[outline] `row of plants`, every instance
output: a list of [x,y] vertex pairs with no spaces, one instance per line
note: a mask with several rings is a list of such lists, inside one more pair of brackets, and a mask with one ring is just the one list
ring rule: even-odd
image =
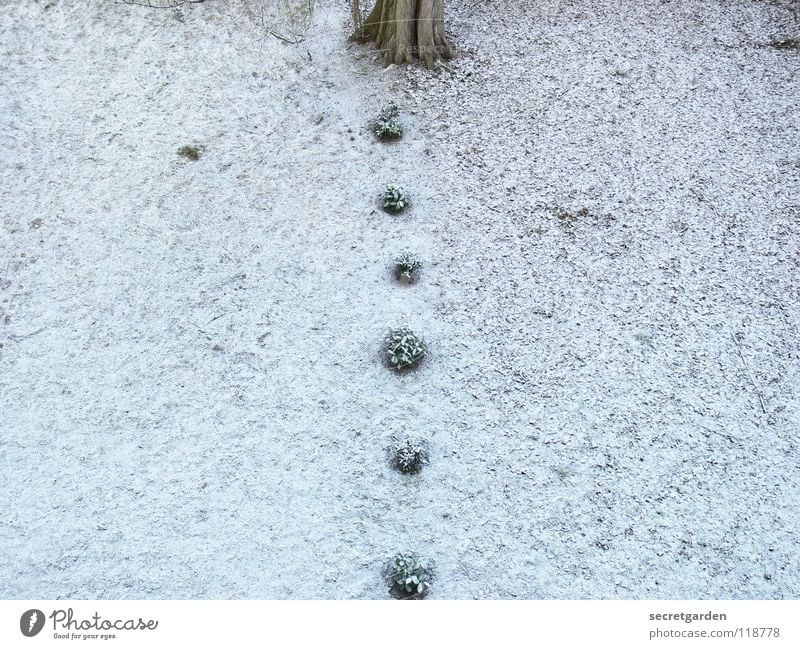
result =
[[[400,552],[394,556],[389,567],[390,594],[399,599],[421,599],[429,593],[433,579],[433,572],[427,560],[412,552]],[[384,361],[389,368],[397,372],[405,372],[418,366],[427,355],[428,347],[424,337],[406,326],[388,330],[383,342]],[[393,436],[390,452],[390,464],[399,472],[408,475],[418,474],[429,461],[429,444],[426,439],[403,433]],[[390,102],[372,123],[372,131],[379,140],[385,142],[399,140],[403,134],[403,127],[399,119],[399,109],[396,103]],[[411,251],[402,252],[395,260],[393,269],[395,278],[399,282],[410,284],[417,282],[422,266],[421,260]],[[387,213],[398,214],[410,206],[410,198],[402,186],[390,184],[385,187],[382,197],[382,207]]]
[[[395,555],[389,566],[390,594],[401,599],[417,599],[425,597],[429,592],[433,579],[433,573],[429,562],[412,552],[402,552]],[[384,359],[388,367],[397,372],[412,370],[420,364],[429,350],[425,338],[407,327],[399,327],[388,331],[383,342]],[[390,462],[393,468],[406,475],[418,474],[429,461],[429,444],[426,439],[407,434],[398,434],[393,437],[390,449]],[[401,139],[403,128],[399,120],[399,107],[391,101],[372,124],[372,130],[378,139],[385,142]],[[407,284],[417,283],[423,264],[418,256],[409,251],[404,251],[394,261],[393,269],[395,280]],[[398,214],[410,206],[410,198],[402,186],[390,184],[385,187],[381,199],[383,208],[387,213]],[[191,161],[199,160],[205,148],[201,145],[185,145],[178,150],[179,155]]]

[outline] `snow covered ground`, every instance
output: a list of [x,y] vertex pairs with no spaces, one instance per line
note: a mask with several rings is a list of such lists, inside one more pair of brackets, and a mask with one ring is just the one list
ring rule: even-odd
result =
[[[158,11],[107,2],[0,2],[0,156],[2,233],[0,267],[0,598],[386,598],[383,568],[396,550],[416,550],[437,564],[432,598],[800,598],[799,302],[800,182],[800,50],[772,48],[774,38],[800,35],[797,3],[748,0],[548,0],[450,1],[448,26],[462,56],[435,74],[418,68],[380,69],[370,48],[347,43],[346,3],[322,1],[304,43],[287,46],[219,2]],[[401,323],[425,333],[432,351],[418,371],[397,376],[381,365],[378,346],[385,329]],[[392,434],[403,429],[431,438],[431,463],[419,476],[402,476],[388,467],[386,449]],[[366,125],[390,97],[403,108],[407,137],[392,146],[375,143]],[[419,252],[426,264],[419,285],[402,287],[391,280],[389,263],[404,248]],[[377,195],[387,181],[403,184],[414,207],[396,218],[377,210]],[[203,146],[197,162],[176,155],[186,143]]]

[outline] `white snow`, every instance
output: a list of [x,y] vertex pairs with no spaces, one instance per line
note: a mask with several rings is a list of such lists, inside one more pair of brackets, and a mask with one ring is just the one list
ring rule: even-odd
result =
[[[599,0],[474,3],[448,3],[448,26],[462,55],[435,74],[413,66],[381,70],[371,49],[346,42],[348,13],[343,2],[321,2],[304,43],[292,46],[270,37],[226,4],[206,2],[175,12],[103,2],[0,3],[0,154],[2,235],[0,269],[0,598],[386,598],[384,569],[396,551],[414,550],[436,564],[431,598],[796,598],[800,596],[798,405],[798,243],[800,239],[800,51],[769,48],[772,37],[800,34],[795,4],[752,0]],[[397,376],[382,365],[378,347],[387,328],[404,325],[423,333],[432,350],[418,370]],[[400,475],[386,461],[393,434],[430,437],[430,463],[419,475]],[[400,104],[406,137],[396,144],[377,144],[367,125],[389,98]],[[418,253],[425,263],[418,283],[407,287],[392,281],[390,263],[404,249]],[[379,195],[387,182],[405,186],[413,207],[397,217],[379,210]],[[196,163],[177,156],[178,147],[193,143],[205,147]]]

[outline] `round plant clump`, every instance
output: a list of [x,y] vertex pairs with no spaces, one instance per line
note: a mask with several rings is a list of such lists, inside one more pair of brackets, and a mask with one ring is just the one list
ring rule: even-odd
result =
[[427,561],[412,552],[401,552],[394,557],[390,565],[391,592],[397,599],[422,599],[429,593],[433,579],[433,575]]
[[393,213],[400,213],[407,207],[410,201],[405,191],[400,185],[390,184],[385,187],[382,199],[383,208],[387,211]]
[[401,282],[410,284],[416,282],[420,271],[422,267],[422,263],[418,257],[412,253],[408,252],[404,252],[395,259],[394,266],[394,274],[396,279]]
[[392,466],[402,473],[409,474],[418,474],[429,461],[428,441],[424,439],[419,439],[406,434],[394,437],[391,452]]
[[403,134],[403,129],[401,124],[397,120],[391,119],[386,121],[380,120],[375,123],[373,127],[373,131],[377,138],[382,141],[393,141],[402,138]]
[[389,330],[384,339],[384,352],[386,361],[390,368],[400,371],[412,368],[418,365],[427,353],[427,344],[422,336],[405,327]]

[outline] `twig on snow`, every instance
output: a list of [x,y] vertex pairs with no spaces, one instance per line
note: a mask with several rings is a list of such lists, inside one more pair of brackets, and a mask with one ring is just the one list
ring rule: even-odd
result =
[[698,424],[701,428],[710,433],[718,435],[726,439],[732,443],[735,441],[740,441],[740,438],[729,434],[714,430],[705,426],[701,424]]
[[34,336],[48,329],[48,327],[43,327],[27,334],[21,335],[8,334],[10,338],[16,342],[19,342],[26,339]]

